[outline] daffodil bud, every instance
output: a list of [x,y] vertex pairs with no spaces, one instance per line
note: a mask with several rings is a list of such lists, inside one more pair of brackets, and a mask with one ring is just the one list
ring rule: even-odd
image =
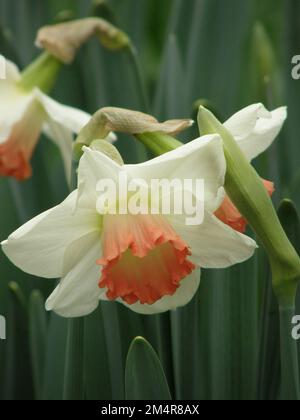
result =
[[203,98],[199,98],[201,99],[196,100],[193,105],[193,117],[194,115],[196,119],[200,106],[202,106],[210,110],[219,120],[221,116],[220,114],[212,102],[207,99]]
[[249,162],[232,135],[215,117],[212,113],[203,107],[200,107],[198,118],[199,127],[202,135],[218,133],[222,138],[225,156],[227,163],[227,169],[225,187],[227,193],[233,202],[255,231],[260,238],[268,254],[272,268],[274,289],[280,302],[281,306],[285,307],[294,305],[295,298],[298,280],[300,279],[300,258],[289,241],[281,225],[271,200],[264,187],[262,181],[253,167]]
[[74,59],[79,48],[92,37],[96,36],[104,47],[111,50],[118,50],[130,46],[130,41],[128,35],[102,18],[86,18],[84,19],[77,20],[44,27],[39,30],[36,41],[37,46],[46,50],[56,57],[65,64],[70,64]]
[[40,89],[45,93],[49,93],[53,88],[55,84],[60,70],[63,64],[56,58],[52,55],[46,52],[44,52],[34,61],[22,72],[20,80],[18,82],[18,86],[25,91],[28,92],[32,91],[36,87]]

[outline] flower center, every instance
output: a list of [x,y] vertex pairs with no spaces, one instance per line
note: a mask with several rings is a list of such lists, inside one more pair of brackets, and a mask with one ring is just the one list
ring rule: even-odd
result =
[[151,305],[165,296],[173,295],[180,286],[180,282],[194,270],[196,266],[187,259],[191,254],[187,245],[175,232],[166,219],[160,216],[140,215],[136,216],[126,215],[109,215],[104,217],[102,243],[103,241],[103,258],[96,262],[103,267],[99,287],[107,289],[107,297],[111,300],[121,299],[130,304],[138,303]]
[[6,176],[13,177],[20,181],[24,180],[30,177],[32,172],[31,167],[22,150],[15,149],[9,142],[4,144],[0,145],[0,176]]

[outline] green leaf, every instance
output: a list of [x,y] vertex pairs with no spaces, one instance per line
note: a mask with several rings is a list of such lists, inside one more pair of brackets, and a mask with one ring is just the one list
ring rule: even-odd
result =
[[83,362],[84,358],[83,354],[84,320],[83,318],[69,320],[68,325],[68,329],[66,353],[65,365],[64,386],[64,392],[63,396],[64,400],[84,400],[84,381]]
[[246,39],[251,15],[252,0],[229,0],[225,3],[217,0],[190,1],[190,6],[192,13],[190,23],[179,21],[190,34],[185,46],[187,50],[185,84],[188,91],[188,97],[191,104],[200,97],[204,97],[213,103],[222,115],[228,115],[234,110],[236,100],[238,96],[238,81],[241,76],[241,66],[243,50],[242,46]]
[[256,397],[259,400],[275,400],[279,397],[280,379],[280,327],[278,303],[273,291],[272,285],[270,268],[264,251],[259,249],[259,255],[258,278],[261,282],[261,286],[259,290],[259,299],[261,310],[259,336],[258,379]]
[[47,326],[47,320],[43,297],[39,291],[33,291],[30,297],[29,308],[29,323],[30,343],[31,361],[33,372],[36,399],[42,399],[42,394],[44,373],[46,348]]
[[[162,63],[161,74],[157,85],[157,89],[154,107],[155,113],[161,120],[165,120],[175,118],[182,118],[188,109],[187,94],[184,84],[181,83],[184,77],[184,71],[181,54],[177,42],[176,35],[170,35],[166,45]],[[187,118],[190,114],[186,114]]]
[[[279,208],[279,216],[285,230],[289,238],[297,250],[298,254],[300,254],[300,221],[299,214],[294,204],[291,200],[283,200]],[[300,288],[298,285],[298,290],[296,302],[296,315],[300,314]],[[298,344],[298,360],[300,360],[300,341]],[[300,376],[300,369],[299,371],[299,378]]]
[[[297,170],[299,170],[299,143],[297,140],[297,134],[299,130],[299,116],[298,111],[300,104],[300,85],[299,80],[294,80],[291,75],[293,67],[291,63],[292,57],[298,54],[298,48],[300,40],[300,3],[296,0],[291,0],[287,2],[285,0],[282,15],[284,30],[283,38],[285,41],[282,50],[282,82],[284,85],[285,103],[288,107],[288,118],[285,130],[285,137],[280,152],[280,161],[284,166],[284,170],[281,174],[282,180],[285,186],[289,185],[292,181]],[[299,198],[300,194],[294,194],[293,198],[299,206],[300,203]]]
[[3,389],[2,394],[4,400],[33,399],[33,388],[30,364],[30,360],[28,336],[28,317],[25,298],[22,291],[17,283],[11,282],[9,285],[9,297],[8,310],[6,320],[7,339],[5,343],[6,350],[5,367],[4,372],[1,376]]
[[125,394],[127,400],[171,400],[171,396],[164,372],[158,357],[151,345],[144,339],[138,336],[133,342],[128,352],[125,375]]
[[109,400],[113,399],[111,385],[110,367],[109,363],[107,343],[105,335],[103,313],[100,304],[98,309],[91,315],[85,319],[84,340],[84,368],[86,383],[86,396],[87,400]]
[[[101,307],[103,315],[106,343],[108,349],[109,367],[110,367],[112,395],[114,400],[120,400],[124,399],[124,375],[122,374],[124,370],[124,343],[123,330],[121,334],[121,325],[119,319],[118,308],[118,304],[111,302],[101,302]],[[126,322],[126,314],[124,317],[124,322]],[[128,328],[128,324],[126,324],[126,328]]]
[[11,60],[17,64],[19,63],[18,55],[17,54],[15,49],[12,44],[12,37],[11,33],[0,26],[0,50],[2,55],[8,59]]
[[298,253],[300,254],[300,222],[297,210],[294,204],[291,200],[286,199],[282,201],[278,210],[278,214],[281,222],[288,237],[292,243],[295,247]]
[[300,400],[300,390],[299,369],[299,365],[297,343],[292,336],[292,320],[295,315],[295,308],[281,308],[280,313],[280,327],[281,335],[280,333],[281,357],[281,399],[286,400]]
[[63,400],[64,373],[65,369],[66,343],[67,333],[67,320],[59,317],[55,313],[51,313],[48,330],[46,348],[46,354],[43,389],[43,400]]
[[[281,398],[284,400],[300,400],[300,384],[299,355],[296,341],[292,337],[292,319],[295,314],[295,308],[289,308],[287,309],[280,309],[281,353]],[[287,235],[299,253],[300,247],[300,226],[297,211],[292,201],[288,200],[283,200],[278,211],[279,217]]]

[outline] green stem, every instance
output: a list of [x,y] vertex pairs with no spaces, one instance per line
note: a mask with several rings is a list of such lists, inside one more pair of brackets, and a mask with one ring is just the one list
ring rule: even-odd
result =
[[157,156],[159,156],[163,154],[171,151],[183,145],[182,143],[173,137],[163,133],[142,133],[144,134],[139,134],[135,136],[144,146],[150,150]]
[[280,308],[280,331],[281,353],[281,394],[282,400],[300,400],[300,385],[298,372],[299,372],[298,352],[297,347],[297,342],[292,337],[291,329],[292,325],[292,319],[295,314],[295,306],[290,308]]
[[20,88],[26,91],[30,91],[36,87],[40,88],[44,93],[49,93],[53,88],[57,79],[58,74],[63,64],[57,59],[53,56],[47,52],[44,52],[23,71],[21,75],[21,79],[18,84]]
[[289,240],[279,220],[278,216],[270,198],[267,194],[260,178],[253,167],[247,162],[242,152],[238,149],[233,151],[228,148],[224,141],[224,150],[228,169],[226,174],[225,187],[226,191],[239,210],[249,222],[253,230],[260,238],[269,257],[272,270],[272,277],[274,289],[281,306],[289,307],[294,304],[298,282],[300,274],[300,262],[299,257]]
[[69,320],[67,341],[65,369],[64,386],[64,393],[63,400],[84,400],[84,371],[83,364],[84,366],[83,347],[84,323],[83,318]]
[[131,44],[130,43],[128,47],[126,50],[128,53],[128,55],[134,71],[137,83],[141,101],[141,106],[143,107],[143,111],[145,112],[149,112],[149,108],[150,109],[144,80],[140,66],[140,63],[138,59],[138,54],[136,48]]

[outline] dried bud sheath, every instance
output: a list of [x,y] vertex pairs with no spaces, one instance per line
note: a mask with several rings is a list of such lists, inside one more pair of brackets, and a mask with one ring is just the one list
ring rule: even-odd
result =
[[44,27],[39,30],[36,41],[37,46],[46,50],[65,64],[70,64],[74,59],[79,48],[91,38],[95,35],[106,49],[117,50],[127,47],[130,43],[128,36],[122,31],[113,25],[101,18],[87,18],[85,19],[77,20]]

